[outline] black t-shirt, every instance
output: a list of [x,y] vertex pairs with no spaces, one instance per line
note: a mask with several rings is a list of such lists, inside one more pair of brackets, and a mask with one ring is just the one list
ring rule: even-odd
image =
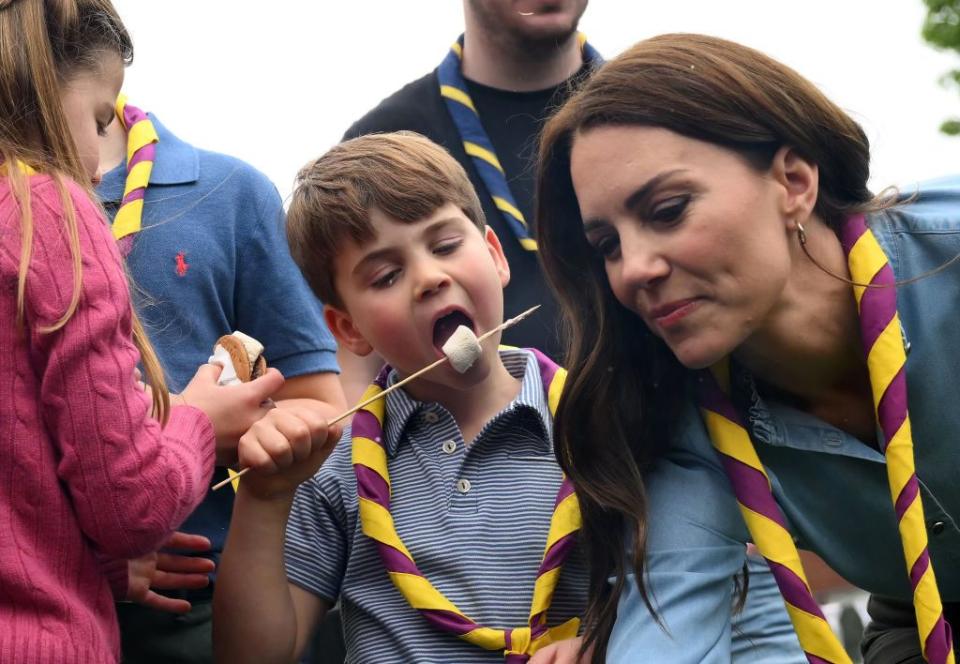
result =
[[[523,249],[492,200],[463,147],[461,139],[439,92],[438,75],[434,71],[390,96],[348,129],[343,139],[372,133],[408,130],[420,133],[446,148],[465,168],[480,198],[487,222],[495,231],[500,239],[511,269],[511,279],[505,291],[505,317],[511,317],[536,304],[543,307],[531,317],[504,333],[503,344],[538,348],[558,362],[562,361],[557,327],[559,312],[554,298],[544,279],[536,253]],[[468,90],[505,173],[518,207],[532,229],[534,209],[535,165],[539,133],[550,112],[563,103],[570,88],[568,83],[543,91],[518,93],[499,90],[468,81]]]

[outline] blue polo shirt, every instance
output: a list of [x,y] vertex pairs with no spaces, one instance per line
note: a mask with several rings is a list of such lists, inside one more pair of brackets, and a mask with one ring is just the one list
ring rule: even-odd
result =
[[[142,230],[133,236],[133,247],[126,260],[135,286],[133,296],[172,392],[180,392],[210,355],[216,338],[239,329],[264,343],[267,362],[289,377],[336,370],[335,342],[322,320],[321,307],[290,257],[284,233],[284,211],[276,189],[263,174],[238,159],[198,149],[177,138],[152,115],[150,116],[160,138],[145,200]],[[232,509],[233,492],[225,490],[211,493],[180,529],[210,537],[217,557],[223,546]],[[97,190],[111,219],[115,214],[122,196],[126,173],[125,163],[106,174]],[[219,468],[216,476],[225,476],[225,469]]]
[[[674,639],[649,626],[648,611],[633,587],[622,596],[609,652],[616,661],[653,661],[725,663],[731,661],[729,615],[717,609],[730,601],[725,578],[743,564],[743,544],[749,537],[728,481],[695,406],[689,403],[671,448],[647,477],[649,505],[648,581]],[[759,398],[749,376],[740,375],[733,383],[738,402],[743,403],[754,443],[798,547],[814,550],[846,579],[870,592],[911,602],[912,595],[882,453],[856,438],[786,404]],[[929,550],[943,600],[960,602],[960,411],[954,403],[960,387],[960,330],[956,309],[960,298],[960,266],[956,266],[897,289],[898,309],[907,346],[907,386],[917,469],[929,540]],[[900,206],[868,215],[868,222],[886,254],[898,281],[924,274],[960,254],[960,176],[924,184],[918,191],[906,190]],[[678,642],[686,645],[679,657],[674,647]]]

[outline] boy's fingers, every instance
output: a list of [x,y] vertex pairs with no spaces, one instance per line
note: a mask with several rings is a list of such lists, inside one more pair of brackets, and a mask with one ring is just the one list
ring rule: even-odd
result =
[[238,454],[241,466],[250,467],[259,473],[270,474],[277,472],[278,468],[270,454],[264,449],[263,442],[257,430],[258,423],[247,433],[242,436],[238,448]]

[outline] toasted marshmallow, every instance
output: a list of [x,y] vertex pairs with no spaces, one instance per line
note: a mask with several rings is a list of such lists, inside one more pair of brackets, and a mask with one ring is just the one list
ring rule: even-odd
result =
[[468,326],[460,325],[442,346],[442,352],[446,355],[455,371],[462,374],[469,370],[482,354],[482,348],[474,332]]
[[238,339],[242,343],[247,356],[251,363],[255,361],[264,352],[264,346],[256,339],[239,331],[235,331],[231,334]]

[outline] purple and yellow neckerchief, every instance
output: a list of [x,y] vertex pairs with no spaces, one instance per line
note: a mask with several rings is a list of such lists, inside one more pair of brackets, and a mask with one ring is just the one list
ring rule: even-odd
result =
[[[466,82],[461,71],[464,36],[460,35],[437,70],[440,92],[464,146],[495,205],[523,248],[530,251],[537,251],[537,245],[509,187],[504,170],[495,153],[495,149],[484,128],[475,105],[470,97]],[[588,43],[583,33],[577,33],[584,63],[594,66],[603,62],[602,56]]]
[[[841,232],[841,243],[845,251],[852,281],[882,288],[854,287],[864,348],[889,483],[910,578],[923,656],[931,664],[954,664],[951,628],[944,618],[943,608],[928,550],[928,540],[916,473],[909,415],[907,407],[906,356],[896,304],[895,277],[886,256],[862,214],[848,219]],[[811,663],[851,662],[813,598],[794,543],[743,420],[728,396],[730,388],[729,361],[725,360],[700,375],[700,412],[731,482],[752,539],[769,564],[780,589],[803,650]]]
[[[579,618],[573,618],[558,626],[547,627],[547,613],[564,563],[573,548],[581,523],[579,505],[571,482],[564,477],[557,495],[544,554],[537,574],[528,622],[523,628],[505,629],[482,626],[468,617],[437,590],[421,572],[396,531],[390,509],[391,487],[383,427],[386,414],[385,399],[380,399],[355,414],[352,425],[352,463],[357,479],[360,521],[363,533],[375,541],[381,559],[393,583],[410,605],[421,613],[432,625],[485,649],[503,651],[507,664],[522,664],[539,649],[559,640],[576,637],[579,627]],[[551,415],[555,412],[567,373],[538,351],[532,350],[538,363]],[[384,390],[390,369],[387,365],[363,396],[364,401]]]
[[145,112],[127,103],[127,97],[121,93],[117,100],[115,109],[117,117],[126,131],[127,138],[126,167],[127,174],[123,197],[111,227],[113,236],[118,242],[122,256],[127,256],[132,248],[132,235],[141,230],[145,192],[148,185],[156,153],[156,145],[159,141],[156,130]]
[[[32,175],[37,174],[37,171],[26,163],[19,160],[15,160],[16,170],[25,175]],[[6,164],[0,161],[0,176],[7,176],[7,171]]]

